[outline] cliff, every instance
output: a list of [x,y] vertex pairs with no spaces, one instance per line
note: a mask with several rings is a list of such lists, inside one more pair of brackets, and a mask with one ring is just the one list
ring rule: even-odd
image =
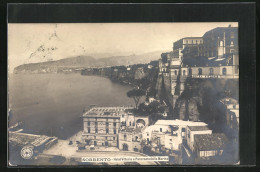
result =
[[[238,85],[238,79],[197,79],[187,78],[185,85],[185,89],[181,96],[177,99],[175,107],[172,114],[169,118],[176,118],[184,120],[199,121],[203,121],[209,124],[213,129],[217,125],[221,124],[225,124],[225,120],[226,107],[218,101],[226,97],[230,97],[238,100],[239,90]],[[222,128],[220,127],[216,127],[217,129]]]

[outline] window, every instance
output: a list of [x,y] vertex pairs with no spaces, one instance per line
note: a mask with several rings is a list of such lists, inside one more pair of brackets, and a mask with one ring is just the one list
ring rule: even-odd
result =
[[108,138],[109,137],[105,137],[106,141]]
[[234,41],[231,41],[230,45],[233,46],[234,46]]
[[115,137],[113,137],[113,140],[115,140]]
[[226,68],[223,68],[222,71],[222,75],[226,75]]
[[202,75],[202,69],[200,67],[198,70],[198,75]]
[[220,41],[219,45],[222,46],[223,46],[223,41]]
[[95,140],[94,143],[95,147],[97,144],[97,142]]
[[114,129],[114,134],[116,134],[116,129]]
[[115,123],[114,121],[113,126],[116,127],[116,122]]
[[175,75],[177,75],[177,70],[174,71]]
[[149,136],[149,133],[147,133],[147,136]]
[[90,128],[88,128],[88,133],[90,133]]
[[234,38],[234,32],[231,32],[230,34],[230,38]]
[[96,133],[98,133],[98,129],[96,127],[95,132]]
[[124,135],[124,140],[127,140],[127,135]]
[[131,120],[129,123],[129,126],[131,126]]
[[136,136],[136,140],[138,140],[138,136]]
[[97,122],[95,122],[95,125],[97,125]]
[[213,75],[214,73],[214,72],[213,68],[210,68],[210,70],[209,75]]
[[186,70],[183,70],[183,76],[187,75],[186,74]]
[[107,121],[106,124],[107,128],[109,125],[109,123]]
[[192,70],[193,69],[189,68],[189,75],[192,75]]
[[162,132],[162,128],[160,128],[160,132]]
[[184,128],[182,128],[182,132],[185,132],[187,130]]
[[109,133],[109,129],[106,129],[106,133],[108,134]]
[[172,139],[169,140],[172,141]]
[[230,49],[230,53],[234,53],[236,51],[234,49]]
[[90,126],[90,122],[88,120],[88,126]]

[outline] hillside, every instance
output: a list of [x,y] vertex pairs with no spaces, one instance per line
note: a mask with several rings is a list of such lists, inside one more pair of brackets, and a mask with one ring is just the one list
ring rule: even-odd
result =
[[138,64],[149,63],[150,61],[159,59],[161,54],[161,51],[155,51],[157,52],[153,52],[139,55],[132,54],[134,55],[124,56],[116,56],[97,59],[91,56],[80,56],[72,57],[54,61],[50,61],[38,63],[31,63],[18,66],[14,69],[14,73],[43,73],[58,72],[60,68],[61,70],[68,69],[84,68],[93,67],[97,67],[114,66],[125,65]]

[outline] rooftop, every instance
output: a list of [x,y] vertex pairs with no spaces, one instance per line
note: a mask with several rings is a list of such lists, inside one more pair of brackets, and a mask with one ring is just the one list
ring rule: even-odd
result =
[[188,126],[191,131],[199,131],[208,130],[210,129],[206,126]]
[[9,132],[9,141],[13,142],[19,145],[24,145],[31,144],[35,146],[39,146],[45,143],[51,139],[56,138],[54,137],[50,137],[43,135],[36,135],[32,134],[22,133]]
[[207,124],[203,122],[186,121],[176,119],[177,120],[159,120],[153,125],[172,125],[187,126],[207,126]]
[[194,142],[197,147],[200,151],[205,150],[213,150],[220,149],[224,148],[226,141],[227,143],[227,138],[222,132],[221,134],[217,133],[219,134],[198,134],[194,136]]
[[129,112],[129,110],[135,109],[133,107],[127,106],[120,106],[118,107],[94,107],[90,109],[90,110],[83,114],[83,118],[85,116],[112,116],[117,117],[121,116],[121,114]]

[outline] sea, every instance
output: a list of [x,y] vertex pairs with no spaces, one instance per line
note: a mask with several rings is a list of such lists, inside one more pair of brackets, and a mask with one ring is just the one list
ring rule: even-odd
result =
[[96,76],[83,76],[78,73],[71,74],[10,74],[8,77],[8,107],[10,110],[8,124],[11,126],[19,122],[23,123],[24,132],[29,133],[51,136],[55,136],[61,139],[66,139],[83,129],[82,115],[84,111],[89,109],[91,105],[102,106],[134,106],[134,101],[127,97],[126,93],[134,87],[117,83],[116,83],[107,78]]

